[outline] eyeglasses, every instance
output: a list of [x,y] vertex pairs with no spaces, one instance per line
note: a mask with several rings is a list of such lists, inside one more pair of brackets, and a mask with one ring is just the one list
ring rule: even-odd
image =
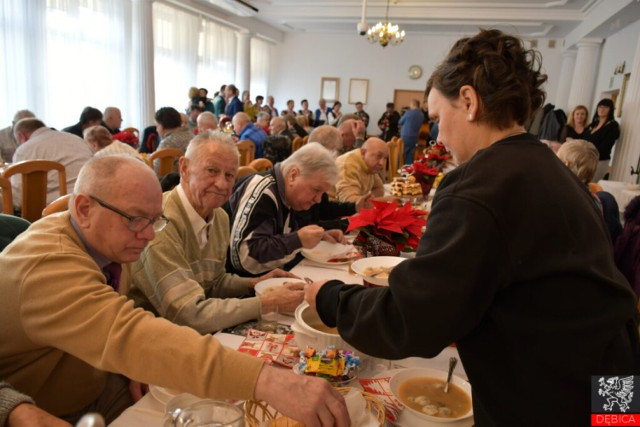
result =
[[154,232],[159,232],[163,230],[170,221],[162,215],[154,219],[150,219],[142,216],[132,216],[122,211],[91,195],[88,196],[99,204],[99,205],[120,215],[128,220],[128,227],[130,231],[138,233],[143,231],[150,225],[152,225]]

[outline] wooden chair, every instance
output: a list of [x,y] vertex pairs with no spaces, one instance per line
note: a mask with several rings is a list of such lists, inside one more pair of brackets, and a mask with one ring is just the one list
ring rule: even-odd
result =
[[3,177],[7,179],[13,175],[18,174],[22,174],[22,198],[21,217],[31,222],[34,222],[42,217],[42,212],[47,204],[47,193],[48,181],[47,176],[50,171],[57,171],[59,179],[59,196],[67,194],[66,177],[66,173],[64,165],[55,161],[41,160],[29,160],[12,164],[4,170]]
[[0,176],[0,187],[2,191],[2,199],[3,213],[10,215],[14,215],[13,202],[13,195],[11,183],[9,179]]
[[126,128],[121,130],[121,132],[125,132],[130,134],[136,137],[137,141],[139,141],[134,144],[130,144],[131,146],[137,150],[139,149],[140,145],[140,134],[138,129],[133,127],[128,127]]
[[293,139],[291,147],[291,151],[292,153],[296,151],[304,145],[303,141],[305,140],[299,136],[298,136]]
[[273,169],[273,164],[269,159],[265,158],[260,158],[252,161],[248,166],[252,167],[253,168],[258,172],[265,172]]
[[73,194],[68,194],[61,196],[49,204],[43,209],[42,213],[42,217],[44,217],[54,213],[62,212],[68,210],[68,203]]
[[302,138],[303,140],[302,145],[306,145],[307,144],[309,139],[309,135],[307,135]]
[[129,127],[121,130],[124,132],[130,133],[134,135],[138,138],[140,137],[140,134],[138,129],[133,127]]
[[394,137],[387,144],[389,152],[389,156],[387,166],[387,182],[391,182],[394,177],[398,175],[397,171],[401,165],[400,161],[401,159],[401,151],[402,147],[400,142],[398,138]]
[[240,166],[238,170],[238,175],[237,173],[236,180],[237,180],[245,176],[257,173],[258,171],[252,167],[250,166]]
[[148,156],[149,161],[152,166],[155,164],[154,160],[158,159],[159,163],[157,174],[160,177],[162,177],[173,171],[176,160],[183,156],[184,152],[181,150],[173,148],[166,148],[155,151]]
[[239,140],[236,145],[240,153],[240,166],[246,166],[250,164],[255,158],[255,145],[252,141],[248,140]]

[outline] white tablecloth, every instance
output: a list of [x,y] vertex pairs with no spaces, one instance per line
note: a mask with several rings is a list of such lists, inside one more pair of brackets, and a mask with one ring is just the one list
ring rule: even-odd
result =
[[604,191],[611,193],[615,198],[619,208],[621,219],[625,209],[632,199],[640,195],[640,187],[637,185],[625,182],[602,180],[597,183],[602,187]]
[[[164,404],[160,402],[149,393],[134,405],[122,413],[110,426],[115,427],[161,427],[164,413]],[[413,357],[391,362],[385,360],[375,359],[368,360],[360,373],[360,378],[371,378],[376,374],[392,368],[402,368],[427,367],[446,371],[448,368],[449,358],[453,356],[459,358],[456,348],[447,346],[439,355],[432,359],[425,359]],[[323,280],[338,279],[351,284],[362,284],[362,279],[358,276],[349,272],[348,264],[326,266],[320,265],[308,260],[304,260],[290,271],[301,277],[308,277],[315,281]],[[216,333],[216,337],[223,345],[235,349],[239,347],[244,338],[240,336],[226,333]],[[467,377],[461,362],[456,369],[456,375],[466,379]],[[284,323],[291,323],[292,319],[285,319]],[[470,425],[469,420],[459,425]]]

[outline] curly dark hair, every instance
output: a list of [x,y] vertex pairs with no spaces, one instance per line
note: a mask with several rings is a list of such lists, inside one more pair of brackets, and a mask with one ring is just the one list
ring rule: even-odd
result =
[[436,69],[428,80],[425,96],[434,88],[450,101],[459,98],[459,89],[466,84],[472,86],[478,94],[481,104],[477,119],[500,129],[507,129],[514,121],[522,126],[534,111],[544,104],[545,92],[540,88],[547,81],[547,76],[541,72],[541,56],[539,52],[525,49],[521,40],[498,30],[481,30],[476,36],[461,39],[456,42],[446,58]]
[[181,127],[182,123],[181,117],[179,112],[172,107],[161,107],[155,114],[155,118],[156,122],[163,126],[164,128],[169,129],[173,129]]

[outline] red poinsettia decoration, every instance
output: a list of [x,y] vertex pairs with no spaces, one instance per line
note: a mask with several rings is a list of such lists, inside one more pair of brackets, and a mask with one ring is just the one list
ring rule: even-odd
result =
[[411,165],[404,168],[403,172],[413,175],[421,186],[423,190],[423,194],[427,195],[429,192],[438,175],[442,170],[446,162],[451,159],[451,155],[447,153],[446,149],[442,144],[436,144],[425,150],[425,154],[421,156]]
[[359,213],[349,217],[349,225],[346,232],[357,229],[361,231],[354,242],[355,245],[365,245],[369,237],[376,237],[395,246],[397,251],[403,251],[409,248],[416,250],[425,225],[427,212],[412,208],[409,202],[399,208],[397,202],[385,202],[373,201],[374,209],[362,209]]
[[139,141],[138,137],[133,133],[124,131],[122,131],[112,135],[112,138],[128,144],[135,148],[136,148],[137,145]]

